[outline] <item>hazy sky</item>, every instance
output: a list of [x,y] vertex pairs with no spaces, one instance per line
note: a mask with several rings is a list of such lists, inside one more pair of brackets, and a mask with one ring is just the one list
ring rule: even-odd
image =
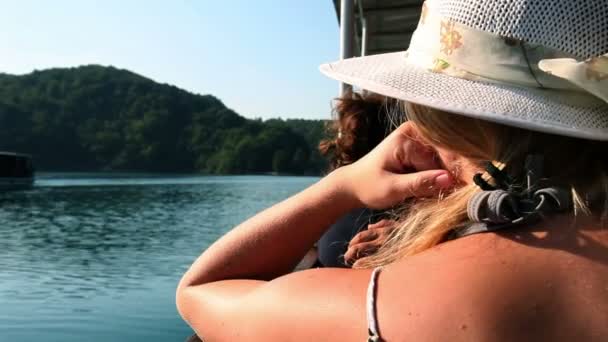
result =
[[26,0],[13,1],[3,0],[0,14],[0,72],[22,74],[37,69],[95,64],[110,65],[131,70],[159,82],[173,84],[192,92],[217,96],[228,106],[246,117],[329,118],[331,98],[337,95],[338,83],[327,79],[318,72],[318,64],[337,59],[339,49],[337,20],[331,0],[157,0],[153,1],[135,0],[68,0],[40,1]]

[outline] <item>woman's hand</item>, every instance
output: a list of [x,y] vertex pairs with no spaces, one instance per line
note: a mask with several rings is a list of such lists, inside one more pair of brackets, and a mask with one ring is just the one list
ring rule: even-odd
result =
[[375,253],[388,239],[395,228],[394,221],[385,219],[372,224],[369,224],[367,229],[360,232],[352,238],[348,246],[348,248],[344,256],[345,264],[352,265],[361,258]]
[[367,155],[353,164],[338,169],[340,179],[345,189],[359,202],[360,206],[377,209],[384,209],[392,207],[411,197],[427,197],[436,195],[443,189],[449,188],[454,184],[454,180],[447,170],[442,170],[435,151],[426,146],[417,139],[417,132],[414,123],[408,122],[403,124]]

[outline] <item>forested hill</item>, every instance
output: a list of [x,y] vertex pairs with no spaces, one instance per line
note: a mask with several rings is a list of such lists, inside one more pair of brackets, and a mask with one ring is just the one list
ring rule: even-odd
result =
[[77,171],[111,170],[118,171],[170,172],[194,172],[236,174],[274,172],[300,174],[318,174],[324,170],[326,164],[315,148],[324,133],[324,123],[319,120],[251,120],[238,115],[213,96],[193,94],[170,85],[161,84],[126,70],[92,65],[75,68],[38,71],[22,76],[0,74],[0,149],[32,154],[38,170]]

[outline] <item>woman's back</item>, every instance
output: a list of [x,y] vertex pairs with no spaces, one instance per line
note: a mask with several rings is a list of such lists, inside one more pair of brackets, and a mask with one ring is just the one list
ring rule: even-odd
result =
[[[477,340],[552,340],[608,340],[608,240],[608,230],[582,224],[573,229],[561,218],[533,228],[522,227],[501,233],[477,234],[449,242],[390,266],[379,276],[377,307],[380,334],[387,340],[453,340],[461,337],[464,341]],[[428,298],[434,296],[436,305],[429,305]]]

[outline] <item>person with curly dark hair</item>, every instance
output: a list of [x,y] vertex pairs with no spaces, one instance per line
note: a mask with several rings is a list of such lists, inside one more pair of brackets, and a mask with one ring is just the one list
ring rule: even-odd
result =
[[[369,92],[347,94],[340,98],[336,99],[334,110],[335,119],[327,126],[328,138],[321,141],[318,148],[321,154],[329,159],[330,171],[354,163],[368,153],[375,147],[396,127],[391,121],[400,109],[396,100],[380,95]],[[350,267],[358,258],[374,252],[388,237],[392,230],[392,221],[387,219],[384,211],[365,208],[359,208],[348,213],[333,224],[317,243],[317,247],[319,266],[330,267]],[[390,111],[394,116],[389,116]]]
[[321,154],[329,158],[330,166],[330,171],[353,163],[368,153],[384,139],[398,124],[391,124],[391,118],[387,115],[389,111],[399,111],[398,105],[395,100],[376,94],[367,92],[349,93],[336,100],[334,107],[334,120],[327,125],[328,138],[321,141],[319,147]]

